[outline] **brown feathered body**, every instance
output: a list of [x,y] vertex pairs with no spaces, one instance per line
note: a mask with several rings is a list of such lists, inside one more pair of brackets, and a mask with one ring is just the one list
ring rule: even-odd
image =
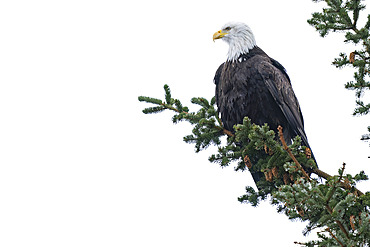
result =
[[284,138],[288,143],[297,135],[301,137],[303,145],[309,147],[304,128],[302,113],[297,99],[293,91],[290,80],[283,66],[278,62],[270,57],[259,47],[256,46],[246,54],[241,54],[237,60],[233,61],[228,61],[220,65],[216,73],[214,80],[216,87],[216,102],[225,128],[233,132],[233,126],[242,122],[245,116],[249,117],[253,123],[260,125],[267,123],[272,130],[276,131],[280,124],[283,128]]

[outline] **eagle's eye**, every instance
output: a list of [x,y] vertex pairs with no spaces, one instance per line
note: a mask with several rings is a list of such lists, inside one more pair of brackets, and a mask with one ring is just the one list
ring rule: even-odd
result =
[[228,31],[232,30],[231,29],[231,27],[227,27],[223,30]]

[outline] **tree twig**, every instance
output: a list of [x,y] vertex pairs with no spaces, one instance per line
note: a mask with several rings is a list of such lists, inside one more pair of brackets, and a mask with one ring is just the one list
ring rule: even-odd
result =
[[[329,213],[332,215],[333,211],[329,204],[330,200],[334,194],[338,186],[335,185],[332,190],[331,190],[329,195],[327,199],[326,200],[326,205],[325,205]],[[335,220],[335,221],[341,230],[346,236],[349,240],[349,235],[342,223],[338,220]],[[342,183],[342,181],[341,183],[343,173],[344,172],[345,164],[345,163],[343,163],[343,167],[342,172],[338,180],[339,184],[340,187]]]
[[224,128],[223,129],[223,133],[227,135],[233,137],[231,136],[235,136],[232,132]]
[[[314,170],[313,168],[313,173],[317,175],[322,178],[326,179],[327,180],[331,178],[332,176],[329,174],[317,168],[315,168]],[[341,182],[341,187],[345,189],[350,190],[353,188],[358,195],[359,196],[363,195],[364,193],[357,189],[358,188],[353,187],[350,185],[343,182]]]
[[328,231],[333,238],[343,247],[344,247],[343,243],[342,243],[337,239],[339,238],[335,238],[337,237],[331,232],[329,228],[327,228],[326,231]]
[[292,153],[288,146],[287,145],[284,138],[282,129],[283,129],[279,124],[278,129],[279,133],[279,137],[282,143],[284,149],[288,152],[289,156],[290,156],[297,166],[302,172],[305,177],[306,177],[308,181],[311,181],[310,177],[308,175],[304,170],[302,166],[300,165],[298,161]]

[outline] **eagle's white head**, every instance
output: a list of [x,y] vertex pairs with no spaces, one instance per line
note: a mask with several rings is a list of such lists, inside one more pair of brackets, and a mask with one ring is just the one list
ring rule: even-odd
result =
[[253,34],[249,26],[243,23],[239,22],[229,22],[223,26],[221,30],[217,31],[213,36],[213,40],[222,39],[229,44],[229,49],[227,59],[229,61],[236,61],[241,54],[245,54],[249,52],[249,50],[256,46],[256,42]]

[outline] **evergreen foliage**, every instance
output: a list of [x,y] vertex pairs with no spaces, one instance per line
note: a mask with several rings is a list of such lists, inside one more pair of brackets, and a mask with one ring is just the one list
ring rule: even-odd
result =
[[[366,23],[360,28],[358,23],[361,11],[365,9],[364,0],[325,0],[328,7],[324,8],[322,12],[317,12],[312,14],[312,18],[308,20],[309,24],[315,27],[322,37],[326,36],[330,32],[334,32],[343,31],[345,39],[344,42],[348,43],[352,43],[360,47],[349,54],[343,52],[339,53],[339,57],[334,59],[333,63],[337,68],[341,68],[348,66],[355,69],[354,76],[354,81],[350,81],[345,84],[345,88],[351,90],[355,91],[356,99],[356,107],[352,115],[365,115],[369,113],[370,109],[370,103],[366,103],[361,99],[366,90],[370,90],[370,14],[367,15]],[[369,140],[370,136],[365,134],[362,139]],[[322,2],[322,0],[312,0],[315,2]]]
[[[191,99],[192,103],[201,107],[197,112],[189,112],[189,108],[183,106],[179,99],[172,99],[169,87],[165,84],[165,100],[142,96],[138,100],[156,105],[143,110],[145,114],[157,113],[167,109],[175,113],[172,119],[173,122],[186,121],[193,125],[192,134],[183,137],[185,142],[195,144],[196,152],[206,149],[210,144],[218,145],[218,153],[211,155],[208,160],[223,166],[228,166],[234,164],[236,171],[243,171],[247,169],[262,172],[265,176],[257,183],[258,191],[250,186],[246,186],[246,193],[237,199],[243,203],[249,203],[253,206],[257,206],[260,201],[271,197],[271,204],[276,205],[278,212],[283,212],[292,220],[298,219],[307,222],[307,226],[304,232],[306,234],[316,229],[320,229],[317,240],[299,244],[306,246],[370,246],[370,192],[364,194],[355,188],[356,183],[369,178],[362,172],[354,176],[344,173],[344,166],[338,171],[338,175],[331,176],[318,169],[314,161],[301,142],[300,138],[296,137],[291,145],[287,147],[280,128],[278,137],[267,125],[259,126],[252,123],[249,118],[245,117],[242,124],[234,125],[234,133],[224,129],[215,107],[215,101],[213,97],[210,101],[200,97]],[[309,170],[326,180],[323,184],[321,179],[313,179],[306,175],[304,170]],[[225,134],[227,139],[223,145],[222,138]]]
[[[270,130],[268,125],[259,126],[252,123],[249,118],[245,117],[242,124],[235,125],[233,133],[224,129],[215,106],[215,98],[208,100],[200,97],[192,98],[190,102],[201,108],[193,113],[177,99],[172,98],[169,86],[164,85],[165,99],[161,100],[156,98],[140,96],[139,101],[150,103],[154,105],[143,110],[144,114],[151,114],[169,110],[175,112],[171,120],[175,123],[185,121],[189,122],[193,127],[192,133],[184,137],[185,142],[194,144],[196,152],[202,151],[211,145],[215,145],[219,148],[217,153],[210,156],[209,161],[224,166],[234,165],[237,172],[247,170],[264,173],[264,177],[257,183],[257,190],[250,186],[246,186],[246,193],[237,199],[241,202],[257,206],[260,201],[269,198],[271,203],[277,207],[277,211],[286,214],[289,219],[303,221],[307,223],[304,236],[314,230],[317,232],[317,240],[295,244],[305,246],[370,246],[370,192],[363,193],[355,187],[357,183],[369,179],[362,171],[355,175],[345,174],[345,164],[340,167],[337,175],[332,176],[318,169],[308,150],[301,143],[300,137],[296,137],[291,145],[287,146],[283,137],[282,129]],[[308,22],[318,30],[321,36],[325,36],[330,32],[345,31],[345,41],[361,45],[361,49],[354,51],[349,55],[342,53],[332,63],[337,67],[352,66],[356,71],[354,75],[355,81],[349,82],[344,87],[356,91],[357,105],[353,115],[360,115],[367,114],[370,110],[370,104],[366,104],[360,100],[366,89],[370,88],[369,76],[370,64],[370,43],[369,38],[370,14],[364,27],[358,28],[357,23],[360,13],[365,7],[360,0],[326,0],[327,7],[320,13],[314,13]],[[320,178],[312,178],[305,171],[315,174]],[[364,141],[370,138],[369,134],[363,136]]]

